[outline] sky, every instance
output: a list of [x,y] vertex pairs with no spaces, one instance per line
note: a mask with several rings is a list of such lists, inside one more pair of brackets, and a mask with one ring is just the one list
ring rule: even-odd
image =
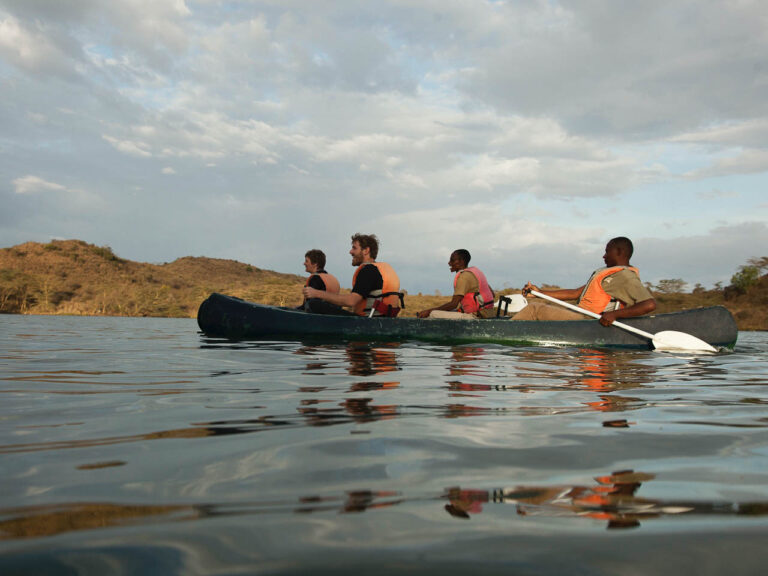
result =
[[280,272],[303,274],[304,252],[315,247],[327,253],[327,270],[351,287],[350,236],[356,232],[376,234],[381,242],[378,260],[392,263],[409,293],[452,293],[449,252],[464,247],[495,289],[521,287],[527,281],[577,288],[601,262],[606,241],[615,236],[630,236],[643,281],[683,278],[689,287],[725,285],[748,259],[768,255],[768,3],[761,0],[539,0],[517,1],[461,0],[240,0],[0,0],[0,246],[74,238],[113,249],[119,257],[156,264],[192,255],[232,259]]

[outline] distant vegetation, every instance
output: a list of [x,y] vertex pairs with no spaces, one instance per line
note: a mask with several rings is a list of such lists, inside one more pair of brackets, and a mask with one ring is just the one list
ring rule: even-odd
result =
[[[201,302],[212,292],[219,292],[266,304],[291,306],[300,304],[305,277],[264,270],[237,261],[202,257],[185,257],[166,264],[139,263],[120,258],[107,246],[99,247],[77,239],[44,244],[31,242],[0,250],[0,313],[100,315],[176,317],[194,317]],[[728,287],[717,286],[707,289],[698,284],[686,293],[687,283],[681,279],[665,279],[650,287],[658,302],[658,312],[662,312],[722,304],[730,309],[741,330],[768,330],[768,257],[751,258],[735,272]],[[408,294],[404,315],[412,316],[419,310],[441,304],[450,298],[438,293],[432,295]],[[507,289],[500,293],[511,293],[519,290]]]

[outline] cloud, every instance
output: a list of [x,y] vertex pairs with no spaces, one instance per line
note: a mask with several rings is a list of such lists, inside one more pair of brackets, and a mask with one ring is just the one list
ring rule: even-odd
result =
[[734,155],[714,160],[710,165],[702,169],[696,170],[685,174],[686,178],[697,179],[735,175],[768,172],[768,149],[763,150],[750,150],[738,151]]
[[671,3],[652,0],[641,5],[561,2],[557,4],[533,3],[521,6],[506,4],[500,10],[504,17],[493,20],[493,41],[464,76],[460,86],[466,96],[505,110],[511,110],[531,116],[555,112],[568,129],[581,134],[621,134],[627,139],[667,136],[705,124],[713,118],[765,118],[768,103],[759,95],[768,79],[768,70],[760,56],[768,47],[768,39],[763,33],[768,16],[755,2],[723,4],[715,1],[688,1]]
[[104,135],[103,138],[113,146],[117,150],[125,154],[143,157],[149,157],[153,155],[149,149],[151,147],[146,142],[127,140],[121,140],[112,136]]
[[[445,250],[465,245],[501,284],[531,279],[571,285],[598,261],[606,238],[621,232],[667,245],[669,261],[686,242],[674,240],[682,226],[702,244],[722,241],[717,229],[764,216],[759,200],[766,185],[768,124],[766,38],[768,12],[757,2],[722,3],[711,0],[630,3],[446,1],[318,2],[291,0],[248,2],[212,1],[0,0],[0,56],[5,90],[0,105],[0,173],[24,175],[3,185],[2,242],[22,242],[37,229],[110,245],[127,256],[154,262],[192,253],[240,259],[281,270],[311,246],[327,247],[333,264],[345,269],[348,235],[358,230],[380,233],[388,254],[417,286],[431,287],[445,279]],[[722,277],[726,265],[709,260],[704,275]],[[173,222],[174,241],[167,241],[169,222]]]
[[39,177],[31,175],[18,178],[13,181],[14,189],[16,194],[33,194],[50,191],[63,191],[67,189],[59,184],[47,181]]
[[37,23],[27,25],[11,15],[3,15],[0,11],[0,55],[16,66],[30,72],[38,72],[60,74],[72,72],[70,57],[61,46],[57,46],[44,28]]
[[[101,206],[102,202],[100,197],[84,190],[76,188],[71,188],[55,182],[48,181],[38,176],[30,175],[17,178],[12,181],[13,188],[16,195],[30,197],[40,196],[45,197],[50,195],[53,198],[58,197],[66,201],[73,202],[79,206],[87,206],[91,208],[96,208]],[[54,201],[51,206],[57,205],[59,203]]]
[[711,286],[716,282],[729,283],[731,277],[749,258],[763,256],[764,247],[768,245],[768,226],[765,222],[755,221],[747,221],[713,228],[705,234],[672,237],[667,239],[645,238],[635,241],[636,253],[646,268],[643,279],[654,283],[661,279],[682,278],[690,284],[701,283],[706,286]]
[[717,146],[721,145],[732,146],[764,147],[768,137],[768,119],[762,118],[756,118],[745,121],[730,122],[713,126],[706,126],[699,130],[683,133],[671,138],[670,141],[677,142]]

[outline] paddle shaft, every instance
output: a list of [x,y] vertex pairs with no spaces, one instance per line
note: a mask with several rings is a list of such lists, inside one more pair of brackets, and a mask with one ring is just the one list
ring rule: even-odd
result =
[[[601,315],[574,305],[557,299],[534,290],[531,290],[530,293],[537,297],[550,301],[574,311],[597,319],[601,318]],[[615,320],[612,325],[625,330],[636,334],[651,340],[654,340],[655,335],[641,330]]]

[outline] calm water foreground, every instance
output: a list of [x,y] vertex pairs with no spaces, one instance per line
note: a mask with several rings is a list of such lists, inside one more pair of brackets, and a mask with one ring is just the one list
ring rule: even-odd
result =
[[734,353],[702,355],[553,348],[375,343],[230,342],[202,337],[194,320],[0,316],[0,575],[37,574],[443,573],[448,574],[763,574],[768,553],[768,333],[741,333]]

